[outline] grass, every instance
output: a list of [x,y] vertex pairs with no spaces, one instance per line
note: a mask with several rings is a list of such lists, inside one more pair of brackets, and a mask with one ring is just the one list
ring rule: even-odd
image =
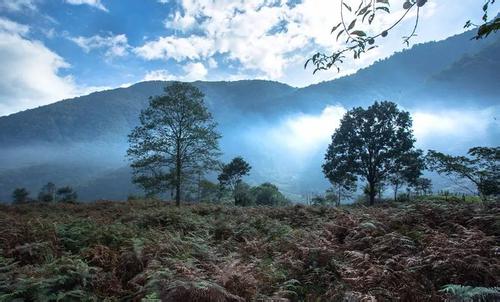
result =
[[387,204],[369,208],[361,206],[339,208],[296,206],[277,208],[242,208],[214,205],[194,205],[177,208],[161,202],[134,201],[130,202],[100,202],[88,204],[0,206],[0,301],[111,301],[122,300],[145,301],[287,301],[351,301],[424,300],[470,299],[473,293],[484,300],[499,298],[500,272],[499,244],[500,232],[500,203],[427,202]]

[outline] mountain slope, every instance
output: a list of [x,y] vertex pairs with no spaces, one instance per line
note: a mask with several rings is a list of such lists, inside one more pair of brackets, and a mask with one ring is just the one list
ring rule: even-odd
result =
[[[426,82],[437,80],[431,77],[441,72],[465,57],[473,56],[493,44],[497,44],[500,39],[497,35],[485,40],[471,41],[473,33],[467,32],[438,42],[432,42],[416,45],[410,49],[397,53],[386,59],[380,61],[351,75],[333,81],[329,81],[309,86],[296,92],[293,96],[295,101],[303,104],[308,103],[311,108],[315,109],[322,106],[326,102],[348,104],[353,106],[370,104],[375,100],[391,100],[405,106],[412,106],[415,102],[415,96],[422,96],[422,89],[426,98],[420,98],[418,103],[429,102],[434,102],[431,92],[427,90]],[[476,92],[489,86],[481,81],[484,70],[470,70],[470,74],[465,81],[477,83]],[[488,59],[500,63],[500,53],[488,53]],[[492,104],[491,99],[486,99],[483,103]],[[445,102],[454,102],[454,100],[447,98]]]
[[[229,82],[194,82],[206,95],[206,103],[219,125],[219,131],[224,135],[220,145],[226,160],[231,156],[242,155],[252,161],[253,168],[251,182],[271,181],[277,183],[291,195],[310,190],[322,190],[327,184],[320,172],[322,152],[314,153],[308,160],[299,158],[286,162],[287,154],[274,154],[284,148],[273,148],[273,144],[283,144],[278,137],[253,133],[253,140],[245,141],[249,129],[270,132],[274,126],[286,123],[289,116],[310,113],[319,114],[327,105],[339,103],[347,107],[371,104],[374,100],[393,100],[407,108],[431,107],[439,103],[449,106],[472,105],[481,108],[500,104],[498,93],[500,58],[500,34],[481,41],[470,41],[470,32],[443,41],[417,45],[349,76],[299,89],[276,82],[256,80]],[[127,135],[137,123],[140,111],[147,105],[148,97],[160,94],[167,82],[153,81],[139,83],[126,88],[98,92],[0,118],[0,200],[9,200],[11,191],[18,186],[25,186],[34,193],[46,182],[53,181],[60,185],[77,186],[85,199],[102,198],[123,198],[136,191],[128,181],[130,177],[125,156]]]

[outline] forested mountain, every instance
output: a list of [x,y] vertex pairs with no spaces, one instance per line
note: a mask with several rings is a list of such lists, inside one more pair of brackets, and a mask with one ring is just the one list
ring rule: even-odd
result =
[[[218,130],[223,134],[222,149],[227,157],[242,154],[255,163],[252,178],[254,182],[266,181],[278,182],[287,192],[298,194],[313,181],[325,187],[318,164],[322,159],[322,153],[314,154],[315,158],[307,165],[299,170],[293,170],[297,163],[292,164],[288,167],[274,167],[268,170],[272,160],[258,145],[241,144],[239,140],[246,134],[245,129],[258,124],[268,125],[286,119],[289,114],[310,113],[319,114],[327,105],[340,104],[347,108],[357,105],[367,105],[376,100],[392,100],[407,108],[416,108],[438,103],[458,105],[473,104],[480,107],[491,107],[497,110],[500,103],[498,92],[500,57],[500,39],[498,35],[479,41],[470,41],[472,33],[465,33],[445,40],[418,45],[378,62],[350,76],[302,88],[296,88],[277,82],[257,80],[226,82],[194,82],[205,93],[208,107],[220,125]],[[136,191],[128,181],[130,177],[125,156],[127,135],[137,123],[140,110],[147,105],[149,97],[160,94],[166,82],[152,81],[138,83],[129,87],[99,92],[6,116],[0,118],[0,200],[7,201],[14,187],[25,186],[34,193],[45,183],[53,181],[61,185],[71,185],[78,188],[83,199],[106,198],[118,199]]]

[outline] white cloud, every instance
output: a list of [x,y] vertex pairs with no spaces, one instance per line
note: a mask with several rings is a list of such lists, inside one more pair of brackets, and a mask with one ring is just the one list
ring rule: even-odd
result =
[[0,0],[0,11],[4,11],[16,12],[24,10],[35,10],[36,8],[34,1],[35,0]]
[[0,75],[0,116],[35,107],[48,104],[62,99],[84,94],[103,89],[104,87],[78,87],[71,76],[61,76],[60,71],[71,66],[61,57],[52,51],[39,41],[29,39],[23,36],[29,32],[29,27],[0,17]]
[[180,81],[187,81],[187,82],[206,79],[205,78],[208,73],[208,71],[202,63],[198,62],[196,63],[189,63],[183,66],[182,69],[185,73],[181,75],[176,75],[172,74],[168,71],[163,69],[150,71],[144,76],[143,80],[146,81],[158,80],[167,81],[177,80]]
[[108,9],[102,4],[101,0],[66,0],[66,3],[74,5],[83,5],[83,4],[91,6],[106,12],[108,12]]
[[146,72],[148,73],[144,76],[143,80],[146,81],[157,81],[155,80],[164,81],[169,81],[174,80],[177,78],[175,76],[171,74],[166,70],[153,70],[153,71]]
[[339,105],[333,106],[330,105],[325,107],[321,113],[317,114],[298,114],[289,116],[275,125],[265,125],[250,130],[247,139],[253,142],[251,145],[259,146],[264,154],[281,154],[287,158],[293,158],[294,161],[303,162],[307,159],[316,156],[319,151],[322,152],[326,149],[330,140],[331,136],[339,125],[341,119],[346,112],[345,108]]
[[69,39],[74,42],[86,52],[97,49],[105,49],[105,56],[109,58],[115,57],[119,57],[127,55],[129,47],[127,37],[124,34],[116,35],[103,36],[97,35],[90,37],[74,37]]
[[[165,60],[172,59],[179,62],[190,60],[202,61],[208,64],[208,59],[218,54],[230,62],[237,62],[235,73],[251,73],[257,77],[284,81],[292,85],[299,86],[330,79],[351,73],[393,53],[403,49],[402,36],[408,35],[413,28],[414,12],[385,38],[380,38],[380,48],[363,55],[360,60],[354,61],[348,58],[339,75],[334,69],[311,76],[312,69],[304,70],[303,65],[306,59],[317,51],[329,52],[342,46],[329,31],[340,20],[340,0],[304,0],[292,5],[288,1],[282,0],[231,1],[223,0],[178,0],[177,10],[170,15],[164,23],[171,29],[182,31],[182,35],[173,34],[154,39],[135,49],[136,54],[147,60]],[[463,31],[463,25],[471,14],[471,9],[475,8],[481,13],[476,0],[463,0],[459,6],[454,0],[444,0],[437,2],[429,1],[423,9],[420,18],[421,22],[414,43],[445,38],[450,35]],[[402,1],[394,3],[391,15],[382,14],[370,27],[374,33],[386,28],[402,15]]]
[[[319,114],[299,114],[289,115],[284,119],[272,124],[266,123],[250,128],[244,138],[250,146],[257,146],[263,155],[270,156],[280,155],[273,161],[280,161],[280,156],[298,162],[306,162],[326,150],[332,135],[339,126],[341,120],[347,109],[341,105],[328,105]],[[413,127],[417,148],[446,150],[450,152],[463,151],[464,146],[469,146],[498,144],[498,138],[491,137],[491,129],[500,129],[500,121],[494,120],[500,108],[496,107],[491,107],[486,109],[466,110],[454,110],[434,109],[430,111],[410,110],[413,121]]]
[[207,63],[209,67],[209,68],[214,69],[218,67],[218,65],[217,61],[213,58],[209,58],[207,62]]
[[198,62],[199,63],[190,63],[184,66],[183,69],[185,73],[184,77],[185,81],[193,81],[206,79],[205,78],[208,72],[204,65],[203,64]]
[[0,32],[4,33],[22,35],[26,35],[29,31],[29,27],[25,25],[20,24],[7,19],[3,18],[0,17]]
[[173,15],[168,19],[164,21],[165,27],[168,29],[174,29],[184,31],[186,31],[192,28],[196,25],[196,19],[194,16],[190,15],[187,14],[183,15],[179,12],[175,12],[175,14]]
[[[416,111],[412,112],[414,133],[418,144],[426,147],[442,143],[444,143],[448,149],[453,149],[454,146],[472,145],[472,141],[481,140],[487,137],[491,127],[495,122],[494,116],[497,114],[494,108],[477,110],[444,110],[440,109],[429,111]],[[496,122],[498,128],[500,123]]]
[[13,26],[12,22],[4,19],[0,19],[0,24],[8,24],[6,31],[4,26],[0,26],[0,73],[2,76],[0,79],[0,115],[2,115],[44,104],[67,97],[74,94],[74,84],[71,78],[58,75],[60,70],[69,67],[65,60],[47,48],[40,41],[31,41],[22,37],[21,34],[26,31],[26,28],[19,24],[14,26],[20,29],[17,33],[13,30]]
[[179,38],[177,37],[170,36],[166,37],[162,37],[155,41],[148,42],[142,46],[134,49],[135,53],[144,58],[149,60],[158,59],[173,59],[177,61],[205,59],[211,56],[215,53],[215,48],[213,42],[205,38],[197,36],[192,36]]

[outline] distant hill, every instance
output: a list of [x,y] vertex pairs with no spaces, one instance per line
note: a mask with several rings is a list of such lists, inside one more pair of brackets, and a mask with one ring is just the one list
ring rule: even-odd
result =
[[[227,157],[237,154],[242,154],[254,162],[253,183],[267,180],[279,183],[289,194],[296,194],[306,189],[322,189],[326,184],[319,170],[322,154],[317,154],[313,162],[296,174],[285,166],[283,170],[270,169],[270,159],[257,152],[250,146],[242,146],[238,140],[242,130],[259,122],[271,123],[282,120],[289,114],[319,112],[327,105],[337,103],[347,107],[370,104],[375,100],[392,100],[407,108],[433,106],[437,103],[448,106],[462,106],[466,104],[482,107],[499,105],[498,86],[500,79],[500,34],[480,41],[470,41],[472,33],[468,32],[442,41],[421,44],[382,60],[352,75],[303,88],[296,88],[277,82],[258,80],[227,82],[194,82],[206,95],[207,105],[220,125],[219,129],[223,135],[222,148]],[[9,200],[11,191],[18,186],[25,186],[34,193],[46,182],[53,181],[61,185],[71,185],[78,188],[83,199],[108,198],[121,199],[136,191],[128,181],[130,177],[125,156],[127,134],[137,124],[140,111],[147,105],[149,97],[160,94],[167,82],[153,81],[138,83],[129,87],[98,92],[6,116],[0,118],[0,200]]]

